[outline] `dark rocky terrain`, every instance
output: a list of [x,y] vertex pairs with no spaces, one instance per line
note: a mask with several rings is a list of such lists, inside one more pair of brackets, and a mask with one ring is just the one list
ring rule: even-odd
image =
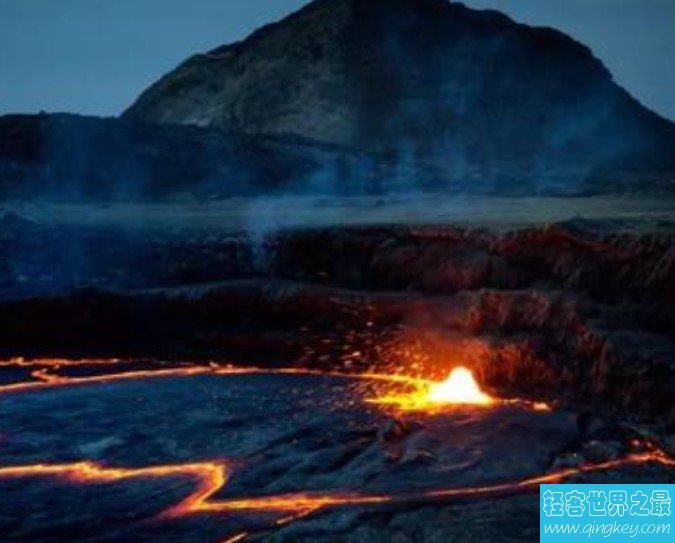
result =
[[0,303],[0,342],[5,356],[147,356],[167,358],[229,359],[266,365],[286,365],[289,360],[319,368],[424,367],[427,374],[441,375],[451,358],[475,368],[484,382],[510,393],[589,404],[604,411],[675,424],[673,405],[675,345],[675,244],[672,233],[614,233],[582,221],[496,233],[486,230],[444,226],[341,227],[287,231],[253,239],[243,232],[192,229],[179,231],[45,225],[6,215],[0,242],[4,265],[0,275],[5,301]]
[[620,190],[625,182],[672,181],[675,164],[675,126],[643,107],[614,82],[609,72],[588,48],[552,28],[528,28],[495,11],[477,11],[447,0],[317,0],[281,21],[258,30],[245,40],[193,56],[146,91],[124,114],[125,118],[157,123],[179,123],[239,130],[254,134],[292,134],[379,152],[390,152],[443,171],[437,186],[476,191],[570,192]]

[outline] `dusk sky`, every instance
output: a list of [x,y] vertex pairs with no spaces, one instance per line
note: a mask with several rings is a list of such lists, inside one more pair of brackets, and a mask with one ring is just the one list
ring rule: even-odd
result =
[[[284,16],[304,4],[302,0],[87,0],[0,0],[0,113],[14,112],[63,111],[100,115],[118,115],[149,84],[191,54],[243,38],[255,28]],[[521,22],[559,28],[591,47],[609,68],[616,80],[644,104],[665,116],[675,120],[675,72],[672,62],[675,55],[675,0],[466,0],[470,7],[499,9]]]

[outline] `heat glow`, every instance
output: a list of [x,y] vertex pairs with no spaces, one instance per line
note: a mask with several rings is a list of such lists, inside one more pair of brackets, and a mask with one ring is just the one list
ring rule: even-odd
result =
[[488,405],[494,402],[490,396],[481,391],[470,370],[462,367],[454,369],[448,378],[443,382],[430,386],[427,395],[427,399],[430,403],[443,404],[459,404]]
[[[191,478],[195,484],[194,489],[188,496],[159,514],[158,520],[187,516],[202,513],[219,514],[246,513],[250,514],[276,512],[279,516],[268,529],[286,524],[328,508],[358,506],[375,507],[390,504],[449,502],[460,499],[493,499],[522,493],[537,492],[540,484],[558,483],[577,475],[617,469],[633,465],[653,464],[671,469],[675,468],[675,460],[662,450],[648,443],[641,443],[645,450],[628,454],[623,457],[604,462],[584,464],[513,481],[465,487],[438,488],[425,491],[375,494],[361,493],[313,492],[234,498],[216,498],[217,493],[225,487],[231,471],[229,461],[203,462],[135,468],[108,467],[88,461],[65,464],[37,464],[0,467],[0,479],[57,478],[71,483],[92,485],[137,479],[180,478]],[[245,532],[230,537],[222,543],[232,543],[242,541],[252,534]]]
[[369,400],[370,403],[395,406],[404,410],[417,411],[434,410],[447,406],[459,405],[490,406],[500,401],[485,393],[481,390],[472,373],[468,368],[458,367],[452,370],[448,378],[442,382],[430,382],[421,380],[411,392],[401,394],[385,395]]

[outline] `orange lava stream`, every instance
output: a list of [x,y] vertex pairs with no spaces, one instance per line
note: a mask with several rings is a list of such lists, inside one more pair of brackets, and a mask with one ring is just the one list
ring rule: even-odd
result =
[[121,362],[117,359],[105,360],[77,360],[41,359],[30,361],[20,358],[0,362],[0,367],[38,367],[29,374],[34,380],[0,385],[0,395],[5,394],[27,392],[57,387],[104,383],[122,380],[144,379],[170,377],[186,377],[200,375],[252,375],[259,374],[324,376],[404,384],[419,388],[431,385],[432,381],[403,375],[369,372],[358,373],[334,371],[325,371],[306,368],[268,368],[222,365],[213,363],[209,365],[184,365],[167,368],[113,372],[90,376],[66,376],[55,373],[62,367],[93,366],[105,365],[109,367]]
[[32,391],[63,386],[71,386],[88,384],[103,383],[121,380],[169,377],[191,376],[210,373],[214,372],[207,366],[190,366],[166,369],[142,370],[114,373],[93,376],[77,377],[62,376],[51,372],[45,368],[36,370],[31,373],[34,381],[13,383],[0,386],[0,394]]
[[215,502],[210,505],[209,510],[219,512],[267,510],[284,511],[294,511],[317,510],[329,507],[348,506],[366,506],[393,503],[423,502],[455,498],[488,497],[521,492],[538,489],[539,485],[560,482],[575,475],[609,470],[627,466],[653,463],[670,468],[675,468],[675,460],[662,451],[656,450],[629,454],[622,458],[600,463],[582,465],[578,467],[568,468],[529,478],[518,481],[480,486],[432,490],[415,493],[387,494],[348,494],[334,493],[330,494],[298,493],[274,496],[255,497]]
[[207,499],[224,486],[230,472],[229,465],[223,462],[203,462],[169,465],[163,465],[140,468],[118,468],[104,467],[93,462],[84,461],[67,464],[37,464],[21,466],[0,467],[0,479],[35,477],[56,477],[76,484],[98,484],[122,481],[131,479],[177,477],[189,477],[197,481],[197,487],[190,495],[179,503],[162,513],[161,517],[173,517],[208,509]]
[[[226,462],[202,462],[134,468],[121,468],[107,467],[88,461],[64,464],[36,464],[6,467],[0,467],[0,479],[35,477],[56,477],[76,484],[99,484],[134,479],[149,478],[188,477],[198,481],[195,490],[183,500],[160,514],[161,518],[182,516],[201,512],[220,513],[240,511],[269,511],[295,513],[303,516],[324,508],[346,506],[369,506],[394,503],[423,502],[454,498],[487,497],[538,489],[539,484],[557,483],[576,475],[610,470],[633,465],[654,464],[669,468],[675,468],[675,460],[659,448],[633,453],[617,459],[567,468],[513,482],[395,494],[370,494],[331,492],[327,493],[296,493],[217,500],[213,496],[224,488],[231,471],[230,464]],[[277,519],[276,524],[283,524],[298,519],[297,515]]]
[[220,543],[237,543],[244,540],[245,538],[249,536],[249,532],[243,532],[228,538]]
[[79,360],[54,358],[26,359],[22,357],[19,357],[6,360],[0,360],[0,367],[24,367],[43,366],[55,368],[73,366],[81,366],[86,365],[90,366],[109,365],[119,364],[123,360],[114,358],[110,359],[85,359]]

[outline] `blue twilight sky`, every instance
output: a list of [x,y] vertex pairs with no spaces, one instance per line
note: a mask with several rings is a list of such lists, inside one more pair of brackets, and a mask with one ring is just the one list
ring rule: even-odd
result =
[[[134,100],[141,90],[190,54],[243,38],[256,27],[279,18],[304,4],[301,0],[0,0],[0,112],[66,111],[102,115],[116,115]],[[675,120],[675,0],[465,0],[470,7],[500,9],[520,22],[557,27],[590,46],[612,71],[616,80],[647,106]]]

